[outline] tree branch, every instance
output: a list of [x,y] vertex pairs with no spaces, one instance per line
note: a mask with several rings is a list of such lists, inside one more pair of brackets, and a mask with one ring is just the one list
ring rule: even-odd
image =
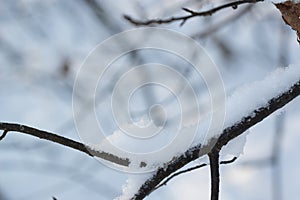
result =
[[230,164],[234,162],[235,160],[236,162],[237,157],[233,157],[231,160],[221,161],[220,164]]
[[7,130],[4,130],[1,136],[0,137],[0,142],[3,138],[4,139],[8,132]]
[[215,149],[208,154],[210,163],[211,181],[211,200],[218,200],[219,198],[219,187],[220,181],[219,164],[219,150],[215,150]]
[[253,8],[254,4],[249,4],[251,5],[248,5],[242,9],[239,9],[239,12],[236,13],[229,16],[225,18],[219,19],[221,20],[212,25],[208,27],[204,30],[191,36],[192,38],[197,39],[202,39],[213,34],[227,25],[227,24],[232,23],[237,20],[239,20]]
[[128,158],[121,158],[113,154],[101,151],[97,151],[87,146],[82,143],[63,137],[56,134],[41,130],[27,126],[19,124],[9,123],[2,123],[1,121],[0,126],[0,130],[4,131],[0,138],[0,140],[4,138],[8,132],[16,132],[23,133],[37,137],[43,139],[57,143],[82,152],[87,154],[92,157],[95,156],[114,163],[125,166],[129,166],[130,162]]
[[[190,172],[197,169],[207,166],[209,164],[204,163],[187,169],[185,170],[180,171],[173,174],[169,177],[163,182],[156,187],[154,188],[157,189],[165,185],[167,185],[168,182],[177,176],[182,174],[185,173]],[[220,162],[220,164],[229,164],[234,162],[237,158],[238,157],[233,157],[231,160],[223,161]]]
[[211,149],[221,149],[225,145],[231,140],[240,135],[248,129],[253,126],[260,122],[267,117],[277,110],[281,108],[287,104],[295,98],[300,95],[300,80],[280,95],[269,100],[266,105],[255,110],[247,116],[243,118],[238,122],[231,126],[223,130],[219,138],[213,138],[205,145],[201,145],[195,146],[189,149],[181,155],[175,158],[164,166],[158,169],[157,170],[152,177],[145,181],[141,186],[136,194],[131,199],[142,199],[154,191],[156,187],[160,182],[171,174],[187,164],[192,161],[206,154],[210,153]]
[[128,15],[124,15],[123,17],[128,21],[133,24],[137,26],[145,26],[155,24],[162,24],[171,23],[177,21],[181,21],[181,24],[179,25],[183,25],[188,19],[195,17],[204,16],[210,16],[215,13],[223,9],[231,7],[234,9],[235,9],[239,6],[238,5],[249,3],[255,3],[263,1],[264,0],[240,0],[232,2],[213,8],[209,10],[200,12],[194,11],[191,10],[186,8],[182,8],[184,11],[190,13],[187,15],[176,17],[172,17],[164,19],[152,19],[143,21],[141,20],[134,19]]
[[[170,162],[166,163],[164,167],[158,168],[154,175],[143,184],[132,198],[133,199],[142,199],[151,193],[161,181],[176,171],[190,162],[204,155],[211,153],[211,150],[219,150],[231,140],[240,135],[248,129],[261,121],[265,118],[291,101],[299,95],[300,95],[300,80],[280,95],[270,99],[266,105],[257,109],[237,122],[233,125],[223,130],[219,137],[220,138],[213,138],[208,141],[206,145],[202,145],[200,144],[189,149],[181,155],[171,160]],[[85,153],[91,156],[96,156],[101,158],[127,167],[130,163],[129,159],[125,158],[120,158],[117,156],[106,152],[96,151],[85,145],[79,142],[48,132],[23,125],[10,123],[0,123],[0,130],[4,131],[1,137],[2,140],[8,132],[14,131],[27,134],[60,144],[77,150]]]

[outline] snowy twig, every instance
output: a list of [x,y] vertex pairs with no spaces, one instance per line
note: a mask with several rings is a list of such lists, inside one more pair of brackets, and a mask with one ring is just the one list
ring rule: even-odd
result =
[[214,149],[209,153],[208,154],[210,163],[211,181],[211,200],[218,200],[219,198],[219,188],[220,180],[219,163],[219,149]]
[[194,160],[206,154],[210,153],[211,149],[215,150],[219,150],[230,141],[245,132],[246,130],[260,122],[267,117],[277,110],[281,108],[287,104],[295,98],[300,95],[300,81],[299,81],[287,89],[281,95],[271,98],[266,105],[254,110],[249,115],[244,117],[239,121],[234,124],[223,130],[219,138],[213,138],[205,145],[201,145],[195,146],[191,148],[186,151],[181,155],[175,158],[170,162],[165,164],[165,166],[158,169],[156,171],[151,178],[150,178],[143,183],[136,194],[131,199],[142,199],[148,195],[155,190],[156,186],[160,184],[161,181],[182,167]]
[[4,130],[3,134],[1,135],[0,140],[4,138],[8,132],[14,131],[15,132],[23,133],[37,137],[43,139],[57,143],[85,153],[92,157],[95,156],[120,165],[125,166],[129,166],[130,162],[129,159],[125,158],[121,158],[113,154],[101,151],[96,151],[85,145],[79,142],[60,136],[56,134],[41,130],[23,125],[19,124],[9,123],[0,123],[0,130]]
[[139,26],[143,25],[144,26],[154,24],[164,24],[173,22],[177,21],[181,21],[181,24],[179,25],[183,25],[188,19],[195,17],[204,16],[210,16],[215,13],[225,8],[227,8],[231,7],[234,9],[235,9],[239,6],[238,5],[249,3],[256,3],[264,0],[240,0],[232,2],[216,7],[206,11],[199,12],[191,10],[186,8],[182,8],[184,11],[190,13],[187,15],[176,17],[172,17],[164,19],[152,19],[143,21],[141,20],[134,19],[131,17],[127,15],[124,15],[124,18],[134,25]]

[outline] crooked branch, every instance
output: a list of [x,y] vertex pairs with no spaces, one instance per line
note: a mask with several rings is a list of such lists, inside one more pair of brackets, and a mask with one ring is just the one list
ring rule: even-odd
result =
[[187,15],[176,17],[171,17],[164,19],[158,19],[142,20],[138,20],[133,18],[128,15],[124,15],[123,17],[128,21],[133,24],[137,26],[145,26],[155,24],[164,24],[171,23],[177,21],[181,21],[181,25],[182,25],[189,19],[195,17],[206,16],[210,16],[215,13],[223,9],[233,7],[231,8],[236,9],[239,5],[244,4],[251,3],[255,3],[263,1],[264,0],[240,0],[232,2],[216,7],[206,11],[197,12],[186,8],[182,8],[184,11],[190,13]]
[[226,26],[227,24],[232,23],[237,20],[240,20],[243,16],[251,11],[254,4],[250,4],[245,7],[246,8],[240,9],[239,8],[239,12],[236,13],[229,16],[225,18],[219,19],[221,20],[212,25],[206,28],[201,32],[195,34],[191,36],[192,38],[197,39],[202,39],[216,32]]
[[[170,162],[166,163],[164,167],[158,168],[152,177],[146,181],[141,186],[136,194],[131,199],[142,199],[148,195],[167,177],[190,162],[204,155],[209,154],[215,151],[219,152],[223,146],[233,139],[240,135],[248,129],[261,121],[270,115],[275,111],[281,108],[300,95],[300,80],[292,86],[280,95],[272,98],[268,102],[265,106],[260,107],[231,126],[223,130],[218,138],[213,138],[205,145],[200,144],[189,149],[181,155],[171,160]],[[130,160],[126,158],[121,158],[106,152],[96,151],[81,143],[55,134],[34,128],[19,124],[7,123],[0,123],[0,130],[3,130],[3,134],[0,137],[1,140],[10,132],[18,132],[34,136],[66,146],[88,154],[90,156],[96,156],[120,165],[127,166],[130,164]]]
[[[165,185],[167,185],[168,182],[177,176],[185,173],[190,172],[197,169],[207,166],[209,165],[205,163],[198,165],[187,169],[185,170],[180,171],[173,174],[164,181],[154,189],[157,189]],[[229,164],[234,162],[237,158],[238,157],[233,157],[231,160],[221,161],[220,164]]]
[[121,158],[113,154],[101,151],[97,151],[87,146],[82,143],[63,137],[53,133],[41,130],[24,125],[11,123],[0,123],[0,130],[3,130],[3,134],[0,136],[0,140],[4,138],[7,134],[9,132],[17,132],[26,134],[57,143],[82,152],[87,154],[92,157],[95,156],[117,164],[125,166],[129,166],[130,162],[129,159],[125,158]]
[[165,164],[165,166],[157,169],[153,176],[143,183],[136,194],[130,199],[136,200],[145,198],[145,197],[155,190],[156,186],[160,184],[161,181],[176,171],[190,162],[195,160],[200,157],[209,153],[214,150],[219,150],[231,140],[235,138],[245,132],[246,130],[260,122],[267,117],[277,110],[281,108],[287,104],[295,98],[300,95],[300,80],[286,91],[280,95],[269,100],[266,105],[255,110],[247,116],[243,118],[238,122],[231,126],[223,130],[219,138],[213,138],[209,141],[207,145],[200,145],[193,147],[189,149],[181,155],[177,157],[170,162]]

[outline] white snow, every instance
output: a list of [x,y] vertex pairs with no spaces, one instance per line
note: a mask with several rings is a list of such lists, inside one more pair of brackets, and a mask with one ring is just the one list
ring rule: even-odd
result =
[[151,177],[151,173],[147,174],[130,174],[127,180],[126,181],[126,185],[125,183],[122,187],[122,192],[123,192],[121,196],[115,198],[115,200],[127,200],[133,197],[136,192],[139,188],[145,181]]
[[226,117],[225,126],[228,127],[239,121],[242,117],[250,114],[254,110],[267,104],[270,99],[278,96],[287,90],[300,79],[300,65],[292,65],[286,68],[278,68],[263,80],[254,82],[240,87],[229,97],[226,108]]
[[[2,121],[23,123],[46,130],[53,131],[76,140],[78,139],[73,123],[65,123],[71,120],[72,111],[69,88],[63,86],[65,79],[53,80],[52,76],[57,75],[61,62],[66,58],[70,58],[72,69],[72,75],[76,72],[88,52],[99,42],[105,39],[113,33],[108,33],[107,27],[101,24],[83,1],[64,1],[48,0],[44,1],[30,0],[20,1],[2,1],[0,7],[2,19],[0,24],[6,28],[1,29],[0,81],[1,85],[0,111]],[[31,157],[27,157],[24,165],[24,155],[20,150],[38,146],[39,142],[31,137],[17,135],[12,134],[7,140],[1,142],[0,146],[5,153],[1,153],[0,193],[11,199],[24,198],[27,194],[32,194],[29,199],[46,199],[53,195],[60,199],[83,199],[88,195],[90,199],[112,199],[120,189],[126,178],[124,174],[103,166],[87,157],[71,150],[60,148],[55,145],[45,145],[46,147],[30,150]],[[280,27],[271,24],[282,23],[280,12],[269,2],[257,4],[255,13],[249,13],[215,33],[214,38],[207,37],[202,43],[218,65],[223,67],[223,72],[228,75],[224,80],[227,91],[242,83],[260,79],[278,63],[279,37],[282,31]],[[233,171],[226,177],[226,171],[222,174],[228,181],[222,185],[222,195],[227,199],[254,199],[259,198],[268,199],[271,193],[263,191],[265,187],[270,187],[270,170],[259,170],[251,168],[254,172],[260,171],[259,176],[254,176],[250,168],[229,166],[225,169]],[[116,20],[111,21],[122,24],[122,31],[133,26],[121,18],[122,14],[128,14],[139,19],[143,19],[149,16],[164,17],[184,14],[179,8],[183,6],[197,10],[202,5],[192,5],[190,1],[182,1],[175,4],[171,1],[165,0],[167,8],[151,0],[149,1],[113,1],[102,2],[109,17],[115,16]],[[292,199],[298,196],[299,183],[295,175],[298,171],[300,160],[293,155],[299,147],[299,100],[293,107],[287,107],[293,114],[289,112],[285,121],[287,135],[284,139],[285,146],[282,150],[283,187],[284,199]],[[206,170],[200,170],[171,182],[172,186],[154,193],[149,199],[208,199],[209,187]],[[269,120],[269,126],[265,121],[252,129],[247,140],[247,146],[246,155],[242,158],[247,160],[249,155],[254,159],[267,157],[273,137],[273,121]],[[40,169],[41,173],[33,170],[33,166],[40,166],[39,162],[30,163],[33,158],[38,161],[47,159],[52,163],[58,163],[73,166],[79,163],[78,167],[82,170],[92,172],[91,176],[83,176],[81,181],[71,180],[67,177],[74,172],[62,173],[58,170],[47,171]],[[177,22],[166,26],[173,29],[191,35],[206,30],[206,26],[211,25],[220,18],[218,14],[210,19],[211,24],[205,19],[193,19],[180,28]],[[283,41],[287,46],[288,63],[299,62],[299,46],[295,39],[294,32],[286,31]],[[234,59],[223,55],[215,36],[223,42],[233,53]],[[110,132],[115,129],[107,118],[105,125]],[[84,184],[91,181],[93,187],[82,187],[77,184]],[[53,190],[48,185],[66,185]],[[235,14],[229,10],[219,14],[227,15]],[[245,181],[243,176],[250,176],[253,182]],[[253,146],[248,142],[254,137]],[[35,182],[44,182],[36,187]],[[215,5],[221,5],[222,1],[217,1]],[[106,114],[106,110],[100,110]],[[33,186],[36,191],[32,191]]]
[[[246,132],[230,141],[227,145],[223,147],[220,153],[221,157],[229,155],[236,157],[239,157],[242,153],[243,155],[243,150],[247,140],[247,136],[249,133],[249,131],[246,131]],[[221,160],[223,160],[222,158]]]
[[[250,115],[253,110],[266,105],[271,98],[276,97],[286,91],[300,79],[300,66],[293,65],[287,68],[279,68],[269,75],[264,80],[245,85],[237,89],[228,99],[226,107],[226,114],[225,127],[228,127],[240,121],[242,117]],[[123,187],[123,195],[117,199],[127,199],[135,194],[139,188],[152,174],[148,174],[132,175],[131,174],[127,182]],[[231,154],[229,155],[238,156],[242,153],[246,140],[246,134],[244,134],[236,138],[229,143],[222,151],[222,155]],[[172,157],[187,149],[173,149],[172,151],[166,152],[159,157],[154,158],[150,157],[146,159],[148,164],[167,162]],[[128,142],[127,138],[120,135],[118,131],[110,138],[119,142]],[[203,133],[201,133],[201,127],[208,124],[206,123],[200,123],[198,134],[199,139],[203,137]],[[215,135],[208,136],[206,141],[213,137],[217,137],[220,133],[215,133]],[[182,132],[188,132],[190,127],[181,129]],[[143,146],[137,146],[137,148],[142,148]],[[195,140],[193,144],[198,144]],[[120,157],[126,156],[125,154]],[[136,159],[135,157],[130,159]]]
[[[130,158],[131,162],[130,166],[132,170],[139,170],[139,162],[146,162],[148,166],[141,171],[150,170],[160,166],[171,159],[175,156],[180,154],[186,150],[191,146],[196,146],[205,138],[204,144],[212,138],[219,136],[220,132],[211,132],[211,135],[206,135],[206,131],[209,127],[210,121],[207,119],[203,119],[198,126],[198,123],[188,127],[181,127],[176,137],[179,137],[171,141],[175,144],[170,148],[164,148],[165,142],[171,140],[173,135],[164,130],[165,127],[160,127],[150,126],[146,131],[154,132],[160,130],[159,134],[152,137],[146,138],[143,140],[131,136],[122,131],[132,132],[136,131],[134,125],[127,124],[113,134],[107,137],[105,141],[98,145],[92,147],[96,150],[100,150],[110,152],[123,158]],[[238,122],[245,116],[250,115],[252,111],[267,104],[270,99],[279,95],[295,83],[300,77],[300,66],[289,66],[291,67],[277,69],[263,80],[242,86],[236,90],[233,94],[228,97],[226,105],[226,114],[224,128],[229,127]],[[232,149],[230,151],[232,155],[237,155],[241,152],[243,145],[235,145],[237,146],[236,150]],[[197,133],[193,141],[189,141],[189,137],[185,137],[191,132],[198,127]],[[245,143],[245,138],[238,138],[234,141],[241,144]],[[148,133],[141,133],[146,137]],[[233,145],[236,142],[232,141]],[[190,142],[191,145],[187,146]]]

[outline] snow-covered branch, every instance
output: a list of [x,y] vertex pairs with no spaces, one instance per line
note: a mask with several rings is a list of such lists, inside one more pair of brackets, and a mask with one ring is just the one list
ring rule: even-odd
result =
[[[277,110],[281,108],[287,104],[295,98],[300,95],[300,77],[297,75],[298,80],[293,84],[285,89],[281,88],[284,91],[280,91],[279,87],[278,89],[279,94],[277,94],[268,100],[266,104],[262,106],[255,109],[247,115],[246,115],[232,125],[224,129],[218,138],[212,138],[204,145],[200,144],[189,149],[182,154],[183,155],[178,156],[170,162],[166,163],[165,162],[165,166],[161,167],[155,171],[151,177],[145,181],[131,199],[142,199],[148,195],[155,190],[156,186],[160,184],[160,182],[176,171],[192,161],[193,161],[202,156],[214,151],[219,151],[229,142],[243,133],[248,129],[260,122]],[[276,82],[283,82],[283,84],[290,84],[289,76],[283,77],[284,80],[280,80],[280,74]],[[256,98],[262,98],[257,96],[256,96]],[[254,96],[258,94],[252,94]]]
[[[220,152],[225,145],[243,133],[248,129],[263,120],[277,110],[281,108],[300,95],[300,73],[299,66],[294,66],[286,69],[279,69],[262,81],[254,83],[252,86],[242,86],[242,93],[235,96],[236,98],[229,99],[226,111],[229,119],[225,120],[225,129],[220,133],[209,137],[206,142],[192,146],[188,149],[179,155],[174,155],[173,159],[164,163],[152,174],[143,180],[142,184],[138,185],[134,193],[132,193],[131,199],[142,199],[154,191],[161,182],[182,167],[204,155],[212,155],[212,152]],[[103,159],[120,165],[129,167],[134,160],[117,155],[107,151],[96,150],[79,142],[45,131],[19,124],[7,123],[0,123],[0,130],[3,130],[3,134],[0,137],[1,140],[11,132],[18,132],[27,134],[72,148],[85,153],[91,156],[96,156]],[[219,184],[215,182],[214,189]],[[213,163],[215,167],[219,163]]]

